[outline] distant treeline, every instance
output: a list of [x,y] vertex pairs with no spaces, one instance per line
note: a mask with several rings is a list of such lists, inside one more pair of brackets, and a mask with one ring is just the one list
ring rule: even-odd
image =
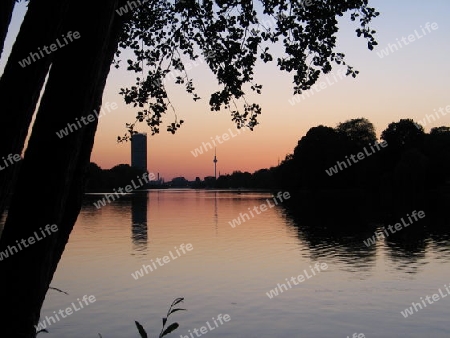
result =
[[252,174],[238,171],[228,175],[220,176],[217,181],[217,188],[259,188],[284,189],[292,191],[334,189],[360,189],[372,191],[390,191],[402,189],[406,191],[422,191],[443,186],[450,178],[450,127],[443,126],[432,128],[430,133],[425,133],[423,127],[410,119],[404,119],[391,123],[381,134],[381,140],[377,140],[373,124],[364,118],[357,118],[340,123],[334,128],[321,125],[311,128],[299,141],[292,154],[288,155],[277,167],[259,170]]
[[98,192],[111,191],[120,187],[124,187],[131,184],[132,181],[139,182],[137,177],[141,178],[144,173],[142,170],[132,167],[127,164],[121,164],[117,165],[110,169],[101,169],[98,165],[94,163],[90,163],[88,172],[87,192]]
[[[294,192],[299,191],[347,190],[356,189],[376,194],[381,194],[384,199],[396,199],[396,193],[415,195],[441,187],[450,182],[450,127],[443,126],[433,128],[426,134],[422,126],[410,119],[405,119],[391,123],[381,134],[380,140],[377,140],[373,124],[365,118],[357,118],[340,123],[334,128],[321,125],[311,128],[299,141],[292,154],[288,154],[278,166],[267,169],[261,169],[253,173],[236,171],[231,174],[219,176],[215,184],[211,181],[197,182],[193,187],[280,189]],[[126,185],[138,176],[142,176],[143,172],[123,163],[108,170],[103,170],[94,163],[90,163],[88,191],[94,191],[104,189],[112,189]]]
[[[397,122],[390,123],[377,140],[373,124],[364,118],[357,118],[340,123],[334,128],[321,125],[311,128],[298,142],[292,153],[287,155],[278,166],[259,170],[253,173],[236,171],[231,174],[219,176],[215,183],[213,177],[209,177],[202,181],[188,182],[190,188],[216,188],[220,189],[235,188],[282,190],[291,192],[292,198],[282,204],[292,212],[301,209],[303,219],[307,218],[322,226],[333,226],[340,224],[348,228],[352,224],[359,226],[369,219],[380,219],[386,216],[393,220],[414,210],[425,210],[427,222],[435,224],[448,224],[444,215],[450,202],[450,127],[444,126],[432,128],[429,133],[425,133],[423,127],[410,119],[402,119]],[[90,163],[88,191],[102,191],[116,189],[127,185],[138,176],[142,176],[143,172],[128,165],[122,164],[104,171],[94,163]],[[157,187],[166,188],[172,185],[168,184]]]

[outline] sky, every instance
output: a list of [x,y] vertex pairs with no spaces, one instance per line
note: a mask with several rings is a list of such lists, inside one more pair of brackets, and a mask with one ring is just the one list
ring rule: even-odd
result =
[[[426,133],[433,127],[450,126],[450,113],[446,116],[436,113],[437,109],[450,105],[450,61],[450,23],[448,19],[450,4],[449,0],[431,0],[427,1],[409,0],[375,0],[368,3],[382,14],[371,22],[379,45],[372,51],[368,51],[366,40],[355,36],[356,23],[350,21],[348,15],[340,20],[337,50],[346,54],[346,61],[361,73],[355,78],[341,76],[338,68],[320,78],[321,86],[293,99],[292,74],[279,71],[275,63],[258,64],[255,74],[255,82],[263,85],[262,95],[247,95],[247,101],[261,104],[263,112],[254,131],[246,130],[238,133],[228,111],[211,112],[208,105],[209,95],[217,88],[217,82],[205,63],[192,64],[188,73],[194,80],[197,92],[202,99],[196,102],[179,86],[169,86],[169,96],[178,118],[186,121],[174,136],[164,127],[174,119],[174,113],[169,111],[165,118],[160,134],[153,136],[145,123],[139,124],[136,130],[148,133],[148,171],[159,174],[167,181],[180,175],[190,180],[214,175],[214,150],[205,149],[203,145],[215,138],[217,157],[217,173],[230,174],[236,170],[253,172],[259,169],[275,166],[289,154],[310,128],[320,125],[335,127],[338,123],[354,118],[365,117],[374,124],[378,137],[390,122],[396,122],[403,118],[411,118],[418,122],[432,114],[440,118],[424,125]],[[103,103],[117,104],[117,109],[112,109],[100,118],[91,160],[104,169],[123,163],[130,163],[130,143],[116,143],[117,137],[126,134],[126,123],[134,122],[137,109],[126,105],[119,93],[120,89],[134,84],[135,74],[112,67],[104,93]],[[22,1],[16,7],[0,66],[1,73],[26,9]],[[203,148],[203,154],[196,153],[195,148]],[[412,42],[407,39],[412,34]]]

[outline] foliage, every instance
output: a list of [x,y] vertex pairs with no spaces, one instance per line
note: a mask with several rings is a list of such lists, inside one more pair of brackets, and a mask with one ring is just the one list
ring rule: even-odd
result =
[[342,141],[338,132],[333,128],[320,125],[310,129],[306,134],[298,143],[294,150],[294,164],[296,172],[295,178],[293,182],[297,187],[300,186],[308,188],[317,187],[323,187],[325,175],[324,168],[328,168],[335,164],[336,160],[345,156],[345,152]]
[[368,119],[364,118],[358,118],[345,121],[338,124],[336,131],[341,134],[360,148],[368,145],[376,141],[375,127]]
[[[175,312],[180,311],[186,311],[186,309],[178,308],[173,308],[179,303],[183,302],[184,298],[176,298],[172,303],[165,317],[162,318],[163,324],[163,326],[160,333],[159,338],[161,338],[166,335],[177,329],[179,326],[179,324],[175,322],[166,327],[167,321],[170,315]],[[144,329],[140,325],[136,320],[136,326],[137,326],[142,338],[146,338],[147,336]],[[142,334],[144,333],[145,335]]]
[[[172,332],[178,328],[179,324],[175,322],[166,327],[167,321],[170,315],[175,312],[180,311],[186,311],[186,309],[179,308],[175,308],[176,305],[184,301],[184,298],[176,298],[172,303],[170,306],[168,311],[165,317],[162,318],[163,326],[160,333],[158,337],[161,338]],[[141,338],[147,338],[149,337],[146,331],[142,325],[137,321],[135,321],[135,324],[139,333]],[[102,338],[102,336],[99,332],[99,337]]]
[[[323,126],[312,127],[300,140],[294,150],[273,172],[277,187],[294,191],[305,189],[346,189],[357,188],[372,191],[379,191],[383,181],[395,189],[395,178],[401,177],[405,180],[406,176],[420,178],[415,184],[420,183],[422,187],[429,189],[441,186],[450,178],[450,127],[433,127],[428,135],[421,126],[410,119],[405,119],[391,123],[381,134],[381,138],[387,142],[386,148],[373,153],[370,147],[375,140],[373,126],[367,119],[361,118],[340,123],[335,129]],[[325,170],[336,165],[337,161],[344,162],[351,155],[362,151],[365,147],[371,155],[332,176],[327,175]]]
[[117,165],[110,169],[101,169],[98,165],[94,163],[90,163],[88,169],[88,175],[87,190],[92,192],[94,191],[111,190],[115,188],[122,187],[130,184],[133,180],[137,182],[137,178],[142,177],[144,173],[141,169],[135,168],[127,164],[121,164]]
[[411,119],[402,119],[398,122],[393,122],[388,125],[387,129],[384,130],[381,135],[381,139],[385,140],[391,148],[399,149],[403,150],[415,147],[421,146],[425,136],[424,130],[422,126],[416,123]]
[[[368,0],[354,0],[344,1],[316,0],[307,7],[302,1],[280,0],[269,0],[256,3],[250,0],[236,1],[219,0],[198,2],[194,0],[185,0],[172,3],[168,1],[150,1],[133,10],[130,15],[116,55],[117,59],[123,49],[132,49],[135,58],[127,60],[127,69],[139,73],[134,86],[120,89],[125,102],[139,108],[135,122],[127,124],[128,131],[132,135],[136,123],[145,121],[153,134],[159,133],[163,114],[172,106],[165,87],[165,79],[171,73],[177,73],[175,83],[183,85],[195,102],[200,99],[195,90],[193,79],[186,72],[185,59],[196,60],[203,57],[217,79],[220,89],[210,95],[209,104],[212,111],[217,111],[223,108],[228,109],[238,128],[247,127],[252,130],[258,123],[257,118],[262,108],[256,103],[249,103],[245,98],[245,86],[249,84],[250,90],[260,94],[263,86],[254,81],[254,68],[258,59],[265,63],[276,61],[279,70],[293,72],[294,94],[310,89],[322,73],[329,73],[334,65],[347,65],[347,75],[357,76],[358,72],[345,62],[345,54],[336,51],[336,35],[338,31],[338,18],[349,12],[351,21],[360,20],[356,33],[366,39],[370,51],[377,43],[374,38],[375,31],[370,28],[369,23],[380,14],[368,5]],[[167,131],[174,133],[184,123],[175,115],[175,121],[167,126]],[[284,55],[274,58],[272,48],[277,45],[283,47]],[[128,140],[130,136],[117,137],[119,142]],[[243,99],[243,113],[239,107],[238,99]],[[115,64],[119,68],[120,60],[116,59]]]

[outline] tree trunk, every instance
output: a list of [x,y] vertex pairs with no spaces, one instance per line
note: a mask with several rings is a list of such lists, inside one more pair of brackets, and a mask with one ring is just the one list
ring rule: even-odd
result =
[[[88,177],[88,168],[90,161],[91,154],[94,143],[94,139],[98,121],[97,120],[87,127],[83,136],[82,145],[77,166],[75,170],[73,181],[70,188],[62,221],[61,226],[64,231],[59,233],[58,246],[55,251],[52,271],[55,272],[71,232],[81,209],[82,201]],[[106,84],[107,77],[118,45],[120,35],[123,29],[123,24],[127,16],[120,16],[116,15],[112,27],[110,37],[107,42],[102,68],[99,77],[99,82],[93,95],[94,99],[93,108],[99,111],[101,104],[103,91]],[[119,0],[119,7],[125,4],[125,1]]]
[[16,0],[3,0],[1,1],[0,2],[0,58],[1,56],[4,48],[4,44],[10,23],[15,3]]
[[[23,68],[18,62],[30,56],[30,52],[37,53],[39,49],[54,43],[58,37],[61,37],[61,25],[67,11],[69,0],[52,0],[42,1],[30,0],[28,9],[0,81],[0,100],[2,104],[0,116],[0,158],[13,154],[21,154],[36,105],[53,57],[60,51],[54,52],[39,59]],[[0,172],[0,215],[4,210],[6,200],[10,192],[15,174],[19,166],[14,162]],[[1,164],[5,167],[2,160]]]
[[[55,133],[71,123],[76,123],[76,119],[93,114],[93,110],[98,108],[121,26],[119,16],[115,15],[118,1],[98,0],[94,2],[85,0],[72,2],[65,24],[66,30],[78,31],[81,37],[63,48],[55,57],[33,130],[15,189],[4,230],[0,243],[0,251],[15,244],[17,240],[30,237],[34,231],[40,234],[39,228],[44,228],[46,224],[56,224],[59,230],[52,234],[6,259],[0,264],[0,274],[7,277],[0,280],[0,303],[8,310],[4,316],[0,317],[0,335],[13,338],[34,337],[42,305],[44,298],[81,206],[83,174],[88,163],[93,144],[98,119],[60,139]],[[46,166],[37,179],[34,172],[41,166]]]

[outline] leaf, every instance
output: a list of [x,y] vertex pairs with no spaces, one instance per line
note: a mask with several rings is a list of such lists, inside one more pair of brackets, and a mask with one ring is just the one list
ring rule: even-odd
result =
[[135,323],[140,334],[141,338],[148,338],[148,336],[145,330],[141,324],[139,322],[135,321]]
[[162,317],[163,325],[164,327],[167,321],[167,319],[165,316],[163,319]]
[[184,298],[177,298],[173,301],[172,306],[178,305],[177,304],[184,301]]
[[179,327],[179,324],[177,323],[172,323],[169,327],[168,326],[160,336],[160,338],[170,333]]
[[178,308],[176,309],[172,309],[169,313],[169,315],[175,312],[180,311],[187,311],[187,309]]

